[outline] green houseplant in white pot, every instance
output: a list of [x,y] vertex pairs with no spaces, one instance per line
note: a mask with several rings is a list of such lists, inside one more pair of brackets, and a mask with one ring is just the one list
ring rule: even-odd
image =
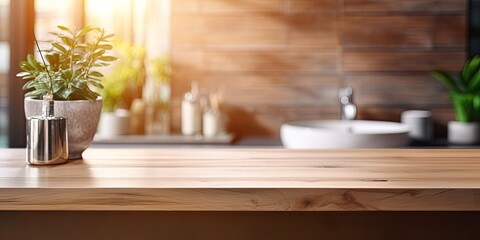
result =
[[459,74],[455,76],[443,71],[432,71],[430,76],[432,76],[448,88],[450,97],[454,108],[457,121],[450,121],[448,124],[448,142],[455,144],[474,144],[480,142],[480,54],[466,61],[462,70]]
[[[63,26],[57,26],[62,31],[58,33],[51,33],[55,39],[50,41],[50,48],[41,50],[46,62],[37,61],[31,53],[27,57],[27,61],[20,62],[20,67],[23,71],[16,76],[28,80],[22,88],[27,91],[24,103],[26,118],[41,114],[42,97],[47,94],[53,94],[56,116],[67,117],[67,125],[69,148],[69,159],[81,159],[83,151],[92,143],[95,134],[102,106],[102,100],[100,96],[95,90],[103,87],[100,78],[104,76],[96,69],[108,66],[110,61],[116,61],[115,57],[106,55],[112,48],[110,41],[114,34],[106,34],[104,29],[88,26],[76,31]],[[86,41],[83,39],[91,39]]]
[[145,48],[141,45],[134,45],[124,42],[116,41],[114,44],[116,51],[121,58],[116,63],[110,74],[103,78],[102,81],[105,88],[101,89],[100,93],[102,97],[103,101],[102,113],[100,119],[97,134],[102,137],[109,137],[119,135],[135,134],[132,130],[131,123],[132,119],[131,114],[128,109],[131,109],[132,103],[135,98],[140,98],[142,93],[138,91],[143,86],[145,73],[143,64],[146,53]]

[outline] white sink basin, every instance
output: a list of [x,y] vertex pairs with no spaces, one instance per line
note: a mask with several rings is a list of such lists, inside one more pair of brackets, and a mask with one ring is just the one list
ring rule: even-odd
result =
[[408,127],[401,123],[381,121],[345,120],[314,120],[310,121],[303,121],[286,123],[281,126],[281,139],[284,147],[289,148],[392,148],[405,146],[409,142],[408,131]]

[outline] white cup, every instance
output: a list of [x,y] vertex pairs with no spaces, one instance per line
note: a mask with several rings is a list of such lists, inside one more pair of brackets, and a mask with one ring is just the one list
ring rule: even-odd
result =
[[97,133],[102,136],[109,136],[128,135],[130,132],[130,114],[128,110],[124,109],[118,109],[114,112],[102,112],[98,126]]
[[433,140],[434,135],[432,118],[432,114],[430,111],[416,110],[410,110],[402,112],[401,117],[401,122],[405,124],[409,127],[409,136],[411,140],[419,142],[429,142]]

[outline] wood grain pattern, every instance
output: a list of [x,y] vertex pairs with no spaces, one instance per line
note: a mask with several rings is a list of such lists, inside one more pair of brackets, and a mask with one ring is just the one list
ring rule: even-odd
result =
[[173,5],[172,3],[172,11],[174,14],[193,13],[199,12],[200,8],[200,0],[175,0],[174,3]]
[[283,12],[284,8],[284,0],[260,0],[262,1],[254,0],[239,0],[235,1],[215,0],[201,0],[200,4],[202,12],[207,13],[232,13],[255,12],[266,12],[268,13]]
[[248,51],[239,52],[237,51],[212,51],[205,54],[205,65],[206,71],[223,72],[270,72],[309,73],[313,72],[322,73],[335,73],[337,69],[337,61],[336,63],[337,51],[305,49],[300,51],[272,51],[268,52],[258,51],[254,52]]
[[322,1],[316,0],[286,0],[286,5],[289,11],[292,12],[320,12],[332,10],[337,10],[339,3],[337,0],[320,0]]
[[434,12],[438,11],[443,12],[457,12],[464,13],[466,5],[466,0],[439,0],[441,1],[433,0],[344,0],[345,11],[348,12],[417,12]]
[[356,47],[363,47],[378,48],[393,47],[397,48],[402,47],[416,47],[427,48],[432,46],[432,35],[431,31],[433,23],[433,16],[412,16],[404,15],[376,16],[344,16],[343,46],[347,48]]
[[[270,107],[277,107],[298,106],[296,107],[315,106],[322,107],[329,106],[333,106],[337,107],[337,96],[336,92],[340,85],[339,83],[341,79],[336,74],[295,74],[271,73],[257,73],[247,74],[240,76],[233,74],[218,72],[210,72],[198,77],[197,80],[201,86],[214,91],[223,84],[228,85],[225,91],[225,96],[229,96],[224,100],[224,105],[234,105],[235,103],[242,102],[247,106]],[[297,95],[304,95],[303,99],[297,99]],[[185,86],[181,91],[188,91],[188,86]],[[282,98],[277,98],[280,91],[282,94]],[[252,95],[259,96],[252,99]]]
[[393,52],[389,52],[385,51],[381,52],[371,52],[345,51],[343,58],[343,70],[349,72],[366,72],[370,71],[385,72],[399,71],[408,72],[416,72],[421,71],[426,73],[434,69],[441,69],[447,71],[458,71],[462,66],[466,55],[464,51],[426,52],[411,51],[401,52],[397,51]]
[[[466,0],[242,0],[238,1],[216,0],[181,0],[172,2],[172,59],[174,66],[174,74],[172,82],[172,129],[179,131],[180,116],[178,103],[193,80],[201,81],[201,87],[216,89],[222,84],[228,90],[223,106],[231,117],[230,130],[237,136],[249,135],[278,137],[280,126],[285,120],[300,120],[314,117],[321,119],[336,118],[338,88],[352,84],[359,97],[359,112],[366,112],[361,108],[377,109],[359,117],[368,116],[370,120],[379,120],[390,114],[387,105],[400,109],[417,108],[436,110],[446,108],[445,89],[427,82],[429,71],[435,69],[457,72],[465,61],[465,18]],[[335,79],[325,84],[321,75],[336,75]],[[440,132],[444,134],[446,118],[434,120],[442,123]],[[265,75],[281,75],[265,80]],[[308,77],[309,81],[303,80],[305,75],[320,77]],[[360,73],[362,80],[354,80]],[[425,88],[425,94],[420,93],[420,88]],[[375,84],[367,87],[361,84]]]
[[361,108],[368,106],[383,107],[394,106],[403,106],[413,108],[429,108],[433,106],[437,107],[442,106],[450,106],[450,101],[447,90],[444,86],[427,74],[422,73],[416,74],[408,74],[404,75],[398,74],[351,74],[345,77],[345,81],[346,85],[351,86],[355,91],[354,101]]
[[465,36],[467,36],[466,17],[462,15],[457,16],[436,16],[436,22],[434,32],[434,42],[435,46],[444,47],[453,47],[457,46],[461,47],[465,45],[465,40],[466,42]]
[[26,166],[24,160],[24,149],[1,149],[0,154],[0,210],[157,210],[180,211],[298,211],[403,210],[480,210],[480,149],[446,149],[440,150],[422,149],[356,149],[334,150],[299,150],[267,149],[261,150],[205,149],[88,149],[84,155],[84,160],[72,161],[64,165],[45,167]]

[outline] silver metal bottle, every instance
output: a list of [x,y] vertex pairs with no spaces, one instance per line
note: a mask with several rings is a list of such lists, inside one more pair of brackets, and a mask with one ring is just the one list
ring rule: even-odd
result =
[[26,160],[28,164],[35,165],[49,165],[66,163],[68,159],[68,142],[67,119],[63,117],[58,117],[54,116],[54,103],[52,95],[46,95],[43,97],[42,110],[42,115],[27,118],[27,158]]

